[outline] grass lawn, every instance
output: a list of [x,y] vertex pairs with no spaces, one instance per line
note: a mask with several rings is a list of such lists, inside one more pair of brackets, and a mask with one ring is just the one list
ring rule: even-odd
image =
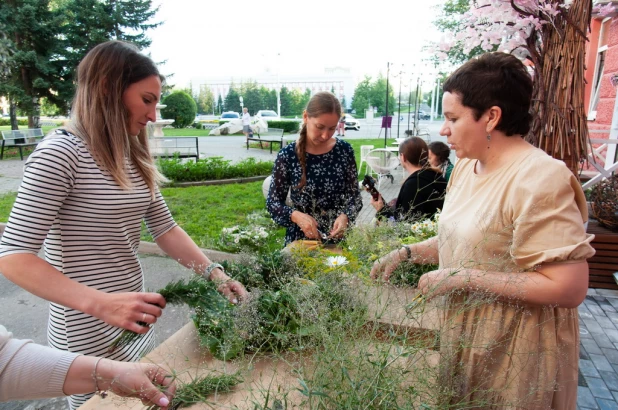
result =
[[[261,191],[262,181],[253,183],[181,188],[162,188],[162,193],[175,220],[191,237],[202,248],[220,249],[218,242],[222,228],[246,223],[245,216],[250,213],[265,208],[265,199]],[[11,209],[16,197],[15,193],[0,195],[0,222],[7,222]],[[284,228],[278,230],[273,240],[281,240],[284,236]],[[153,241],[145,229],[142,233],[142,240]]]

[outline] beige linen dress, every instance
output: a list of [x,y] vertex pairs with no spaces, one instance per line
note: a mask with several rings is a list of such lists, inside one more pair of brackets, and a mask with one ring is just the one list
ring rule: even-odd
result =
[[[585,260],[595,253],[590,244],[592,236],[586,234],[584,224],[587,219],[587,208],[581,185],[563,163],[550,157],[539,149],[532,148],[515,156],[508,164],[487,175],[475,175],[476,160],[460,160],[453,171],[439,225],[440,267],[444,269],[478,269],[489,275],[496,272],[513,272],[512,280],[516,282],[520,273],[542,264]],[[534,306],[479,291],[463,291],[459,290],[435,303],[442,309],[440,385],[443,389],[440,401],[455,408],[576,409],[579,336],[577,309],[551,306]]]

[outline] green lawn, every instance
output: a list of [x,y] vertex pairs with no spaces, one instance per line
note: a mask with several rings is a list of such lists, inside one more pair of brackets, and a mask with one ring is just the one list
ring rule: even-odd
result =
[[[202,248],[219,249],[218,241],[222,228],[246,223],[245,216],[251,212],[265,208],[265,199],[261,191],[262,181],[253,183],[181,188],[165,188],[161,190],[170,210],[176,221],[191,237]],[[12,205],[16,197],[16,193],[0,196],[0,222],[7,222]],[[284,235],[284,229],[279,229],[273,240],[282,239]],[[151,241],[151,237],[144,231],[141,239]]]

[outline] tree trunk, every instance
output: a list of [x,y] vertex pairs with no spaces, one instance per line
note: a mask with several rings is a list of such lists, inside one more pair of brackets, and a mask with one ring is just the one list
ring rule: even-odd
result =
[[11,100],[9,100],[9,113],[11,126],[11,130],[18,130],[18,124],[16,112],[16,107],[15,103]]
[[580,160],[586,157],[589,140],[587,121],[584,108],[584,92],[585,82],[584,78],[586,34],[590,23],[592,6],[592,0],[580,0],[572,3],[566,15],[558,14],[554,20],[554,24],[548,24],[543,27],[541,61],[535,64],[535,83],[532,108],[534,116],[530,134],[527,139],[553,157],[564,161],[575,176],[579,177]]

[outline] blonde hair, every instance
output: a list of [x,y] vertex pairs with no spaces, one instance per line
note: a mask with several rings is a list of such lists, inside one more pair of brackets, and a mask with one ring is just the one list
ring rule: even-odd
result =
[[135,166],[153,195],[157,183],[165,179],[158,171],[150,154],[146,129],[142,129],[137,136],[129,136],[129,114],[122,100],[123,94],[130,85],[154,75],[164,80],[152,60],[140,53],[137,47],[121,41],[110,41],[98,45],[91,50],[80,63],[77,70],[77,87],[72,106],[71,122],[67,129],[85,142],[99,165],[109,172],[117,183],[124,189],[131,189],[131,183],[126,165],[126,157]]
[[[331,93],[326,91],[322,91],[317,93],[311,97],[305,110],[309,118],[314,118],[324,114],[336,114],[339,118],[341,115],[341,105],[338,99]],[[303,123],[300,133],[300,137],[297,142],[296,151],[302,170],[302,175],[300,183],[295,187],[298,189],[302,189],[306,184],[306,153],[307,127],[306,123]]]

